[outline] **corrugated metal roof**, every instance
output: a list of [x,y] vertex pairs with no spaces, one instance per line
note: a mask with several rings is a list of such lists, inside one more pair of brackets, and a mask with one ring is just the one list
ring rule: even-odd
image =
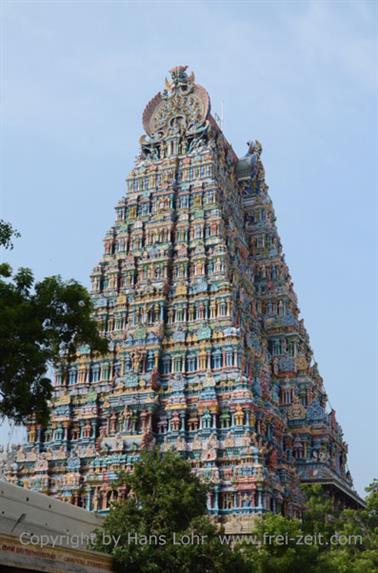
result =
[[63,540],[67,536],[67,543],[63,541],[60,545],[70,546],[69,538],[73,536],[80,536],[84,539],[80,546],[86,546],[86,537],[97,527],[101,526],[103,518],[93,512],[89,512],[83,509],[55,499],[49,496],[26,489],[0,480],[0,533],[20,536],[24,531],[38,535],[61,535]]

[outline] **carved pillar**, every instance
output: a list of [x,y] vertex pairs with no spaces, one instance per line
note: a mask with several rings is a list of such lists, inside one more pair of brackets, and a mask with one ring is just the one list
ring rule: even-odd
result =
[[98,509],[98,504],[99,498],[98,500],[99,494],[98,489],[96,488],[94,493],[93,500],[93,511],[97,511]]
[[147,419],[148,413],[145,411],[143,411],[140,416],[141,424],[141,428],[140,428],[142,433],[144,433],[146,431],[147,427]]
[[64,421],[63,424],[63,431],[64,429],[63,437],[63,441],[67,441],[68,439],[68,431],[70,423],[69,421]]
[[102,493],[102,501],[101,508],[102,510],[106,510],[107,508],[107,493],[108,492],[104,491]]
[[97,425],[97,420],[95,419],[94,418],[91,422],[92,429],[91,438],[95,438],[96,437]]
[[41,425],[37,425],[36,445],[37,450],[40,451],[41,451],[42,445],[42,427]]
[[86,502],[86,509],[87,511],[91,511],[92,499],[92,490],[90,487],[87,491]]
[[110,424],[109,429],[110,427],[110,434],[114,434],[116,431],[116,426],[117,416],[114,412],[110,417]]
[[219,486],[215,486],[214,491],[213,504],[213,508],[217,513],[219,510]]
[[262,492],[260,488],[258,488],[257,493],[257,507],[255,507],[259,510],[263,509],[263,499]]

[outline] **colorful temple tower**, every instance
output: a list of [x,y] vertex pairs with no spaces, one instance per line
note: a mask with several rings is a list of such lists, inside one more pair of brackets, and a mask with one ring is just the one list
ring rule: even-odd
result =
[[111,342],[108,356],[95,356],[85,346],[79,350],[76,361],[57,370],[50,427],[43,429],[31,421],[28,427],[28,443],[17,451],[16,460],[6,472],[9,480],[96,511],[106,512],[111,501],[127,492],[113,492],[112,483],[120,469],[131,469],[141,450],[156,444],[164,451],[174,449],[187,457],[196,473],[212,484],[208,500],[209,512],[240,528],[255,514],[270,511],[296,515],[302,510],[301,482],[321,482],[350,504],[360,503],[346,466],[347,448],[334,412],[326,409],[327,397],[312,353],[275,224],[275,216],[261,160],[262,147],[258,141],[249,142],[247,155],[239,160],[211,113],[209,95],[182,66],[172,69],[164,90],[152,99],[143,113],[144,134],[140,141],[141,151],[127,180],[127,192],[116,207],[116,221],[105,237],[104,256],[92,273],[93,298],[100,329]]

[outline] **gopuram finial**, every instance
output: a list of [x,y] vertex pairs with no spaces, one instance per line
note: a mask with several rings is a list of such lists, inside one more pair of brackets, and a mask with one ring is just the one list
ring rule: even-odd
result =
[[195,83],[195,77],[193,71],[189,76],[187,72],[188,65],[173,67],[170,71],[171,79],[165,79],[165,89],[157,94],[147,105],[143,114],[143,124],[148,137],[142,136],[141,140],[142,154],[142,160],[155,160],[179,154],[197,151],[206,144],[210,121],[210,99],[206,90],[201,86]]

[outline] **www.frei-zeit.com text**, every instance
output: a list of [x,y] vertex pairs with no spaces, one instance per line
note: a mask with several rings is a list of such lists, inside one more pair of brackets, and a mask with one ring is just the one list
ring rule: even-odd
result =
[[[170,543],[174,545],[203,545],[207,543],[208,535],[199,535],[193,532],[191,533],[173,532],[171,536],[163,535],[146,535],[130,532],[121,536],[105,534],[101,535],[91,534],[67,535],[38,535],[25,531],[19,535],[20,544],[42,547],[53,547],[65,545],[73,548],[84,547],[99,543],[104,546],[149,545],[162,546]],[[247,535],[233,535],[219,534],[219,540],[221,544],[233,545],[237,543],[244,543],[250,545],[273,545],[277,546],[302,545],[337,545],[341,546],[352,545],[362,545],[363,539],[361,535],[344,535],[336,533],[328,538],[320,533],[294,536],[288,534],[271,534],[265,533],[262,537],[251,534]]]

